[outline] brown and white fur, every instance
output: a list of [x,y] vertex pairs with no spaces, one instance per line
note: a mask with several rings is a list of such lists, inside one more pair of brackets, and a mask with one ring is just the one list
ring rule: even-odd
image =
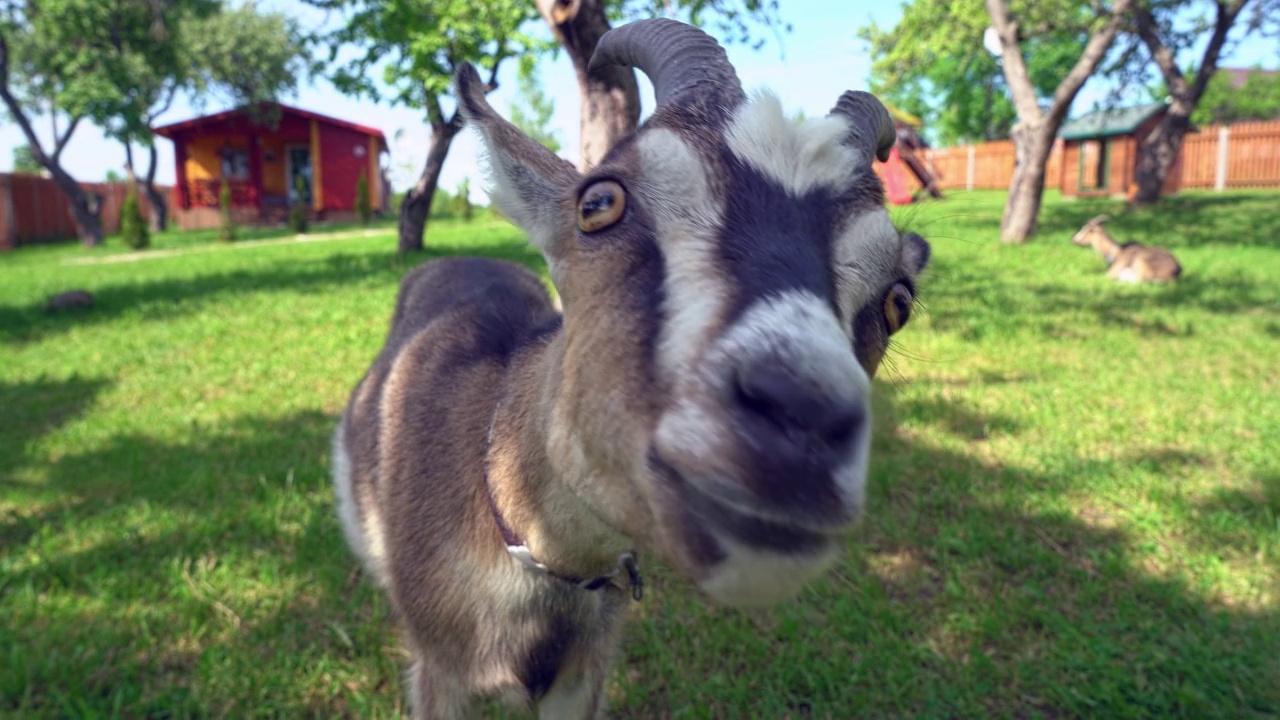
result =
[[1131,283],[1161,283],[1176,280],[1181,274],[1181,267],[1172,253],[1164,247],[1148,246],[1138,242],[1127,242],[1122,244],[1116,241],[1104,227],[1103,223],[1110,219],[1108,215],[1098,215],[1087,222],[1071,239],[1072,244],[1092,247],[1108,264],[1107,276],[1115,281]]
[[929,244],[891,224],[871,158],[887,154],[894,135],[887,111],[867,93],[845,93],[829,116],[794,124],[771,95],[747,99],[720,46],[700,31],[671,20],[651,20],[616,28],[602,39],[593,62],[631,64],[652,77],[659,104],[651,118],[584,175],[493,112],[475,69],[466,64],[455,77],[462,113],[487,146],[497,209],[523,229],[545,258],[565,309],[559,313],[535,273],[509,263],[477,258],[434,259],[408,274],[398,294],[386,344],[354,391],[334,436],[333,465],[340,520],[353,553],[390,598],[413,661],[408,677],[413,713],[420,718],[470,717],[483,698],[496,696],[553,718],[602,717],[605,687],[628,613],[625,573],[595,592],[527,566],[510,555],[497,521],[500,516],[523,540],[534,560],[563,577],[607,575],[631,549],[660,556],[717,604],[763,608],[789,599],[836,561],[847,532],[863,512],[871,420],[871,381],[893,333],[906,322],[915,298],[914,279],[928,261]]

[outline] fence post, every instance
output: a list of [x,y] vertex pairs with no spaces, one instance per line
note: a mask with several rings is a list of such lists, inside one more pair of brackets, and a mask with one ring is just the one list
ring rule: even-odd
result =
[[1229,125],[1223,125],[1219,127],[1218,140],[1218,152],[1215,182],[1215,190],[1220,192],[1226,188],[1228,159]]
[[974,186],[975,170],[975,157],[976,153],[975,146],[971,144],[967,146],[967,161],[966,184],[966,190],[972,191]]

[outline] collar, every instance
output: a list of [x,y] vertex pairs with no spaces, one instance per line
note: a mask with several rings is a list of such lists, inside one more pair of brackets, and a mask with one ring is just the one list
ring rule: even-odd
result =
[[634,600],[641,600],[643,593],[643,580],[640,574],[634,551],[628,551],[619,555],[617,563],[608,573],[590,578],[583,578],[557,573],[535,559],[519,535],[507,524],[498,507],[488,472],[488,457],[492,439],[493,426],[496,422],[498,408],[495,408],[494,416],[489,429],[483,462],[483,477],[491,513],[499,529],[511,557],[526,568],[560,580],[587,591],[594,591],[609,585],[613,579],[625,570]]

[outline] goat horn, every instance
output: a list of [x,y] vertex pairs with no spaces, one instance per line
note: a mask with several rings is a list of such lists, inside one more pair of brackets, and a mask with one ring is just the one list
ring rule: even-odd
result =
[[657,106],[661,107],[672,99],[696,87],[703,88],[708,94],[717,94],[734,105],[745,98],[740,81],[725,51],[715,39],[696,27],[671,19],[658,18],[637,21],[608,31],[600,39],[587,68],[593,72],[611,64],[627,65],[641,70],[652,82]]
[[884,162],[888,159],[890,150],[896,141],[896,134],[892,118],[885,106],[872,94],[862,91],[847,91],[839,99],[828,115],[843,115],[851,121],[852,128],[846,139],[846,143],[853,145]]

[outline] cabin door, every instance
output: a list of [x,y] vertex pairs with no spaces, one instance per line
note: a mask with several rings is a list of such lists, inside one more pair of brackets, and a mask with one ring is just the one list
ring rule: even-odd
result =
[[288,183],[287,194],[291,204],[299,200],[297,188],[299,178],[301,178],[303,187],[303,195],[301,199],[308,206],[312,204],[312,169],[310,148],[305,146],[291,146],[286,149],[286,175]]

